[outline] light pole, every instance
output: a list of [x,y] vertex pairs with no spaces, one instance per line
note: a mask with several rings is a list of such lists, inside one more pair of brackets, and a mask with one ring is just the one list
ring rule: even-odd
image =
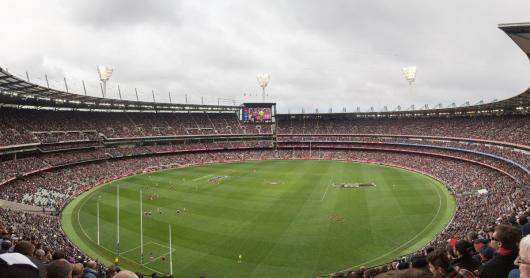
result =
[[107,86],[106,88],[106,83],[110,78],[113,72],[113,69],[109,66],[98,65],[97,70],[101,81],[103,84],[103,89],[102,93],[104,98],[106,97],[106,92]]
[[267,86],[270,80],[270,74],[258,74],[257,77],[258,82],[260,86],[262,89],[262,102],[265,102],[265,89]]

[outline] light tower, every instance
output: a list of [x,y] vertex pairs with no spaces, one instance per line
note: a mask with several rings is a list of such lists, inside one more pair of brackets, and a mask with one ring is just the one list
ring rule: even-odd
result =
[[402,69],[404,77],[405,77],[406,81],[408,81],[409,85],[409,94],[412,95],[413,93],[413,82],[415,81],[417,68],[415,67],[417,66],[408,66],[410,67],[405,67]]
[[97,70],[101,81],[103,84],[103,88],[102,92],[104,99],[106,96],[106,92],[107,86],[106,88],[106,83],[110,78],[113,72],[113,69],[109,66],[98,65]]
[[270,80],[270,74],[258,74],[257,77],[258,82],[260,86],[262,89],[262,101],[265,102],[265,89],[267,86]]

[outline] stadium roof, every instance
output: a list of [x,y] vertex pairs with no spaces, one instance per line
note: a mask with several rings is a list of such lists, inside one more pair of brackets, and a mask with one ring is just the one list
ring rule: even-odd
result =
[[499,28],[505,32],[523,51],[528,57],[530,60],[530,22],[526,23],[519,23],[499,24]]
[[165,111],[238,111],[242,108],[239,106],[213,105],[185,104],[162,103],[158,102],[135,101],[105,98],[76,94],[50,88],[35,84],[13,75],[7,71],[0,67],[0,104],[7,104],[21,106],[50,107],[65,108],[115,110],[142,110]]

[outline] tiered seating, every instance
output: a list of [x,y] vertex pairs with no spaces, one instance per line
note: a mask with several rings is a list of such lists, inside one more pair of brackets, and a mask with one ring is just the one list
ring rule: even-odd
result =
[[530,123],[529,116],[482,116],[478,117],[459,117],[437,118],[383,118],[377,119],[367,118],[345,119],[322,118],[310,119],[292,119],[288,117],[279,117],[277,133],[280,134],[360,134],[403,135],[436,136],[455,137],[473,139],[480,139],[507,142],[524,145],[529,145],[530,139]]
[[0,146],[6,146],[33,143],[41,143],[45,144],[63,142],[88,141],[96,141],[101,140],[100,135],[110,138],[126,138],[164,136],[202,135],[231,134],[272,134],[270,124],[262,124],[260,129],[253,125],[244,125],[248,128],[243,128],[235,113],[137,113],[62,111],[28,110],[22,110],[6,108],[1,108],[0,113],[1,120],[0,127]]

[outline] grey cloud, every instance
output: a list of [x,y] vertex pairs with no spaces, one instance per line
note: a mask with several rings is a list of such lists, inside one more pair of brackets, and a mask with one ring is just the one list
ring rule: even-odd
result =
[[109,1],[103,0],[92,0],[68,1],[62,3],[66,8],[71,19],[75,22],[88,25],[100,29],[105,29],[111,27],[128,27],[137,26],[145,24],[174,24],[178,23],[179,17],[179,5],[180,1],[170,0],[150,0],[146,1],[126,0],[113,0]]

